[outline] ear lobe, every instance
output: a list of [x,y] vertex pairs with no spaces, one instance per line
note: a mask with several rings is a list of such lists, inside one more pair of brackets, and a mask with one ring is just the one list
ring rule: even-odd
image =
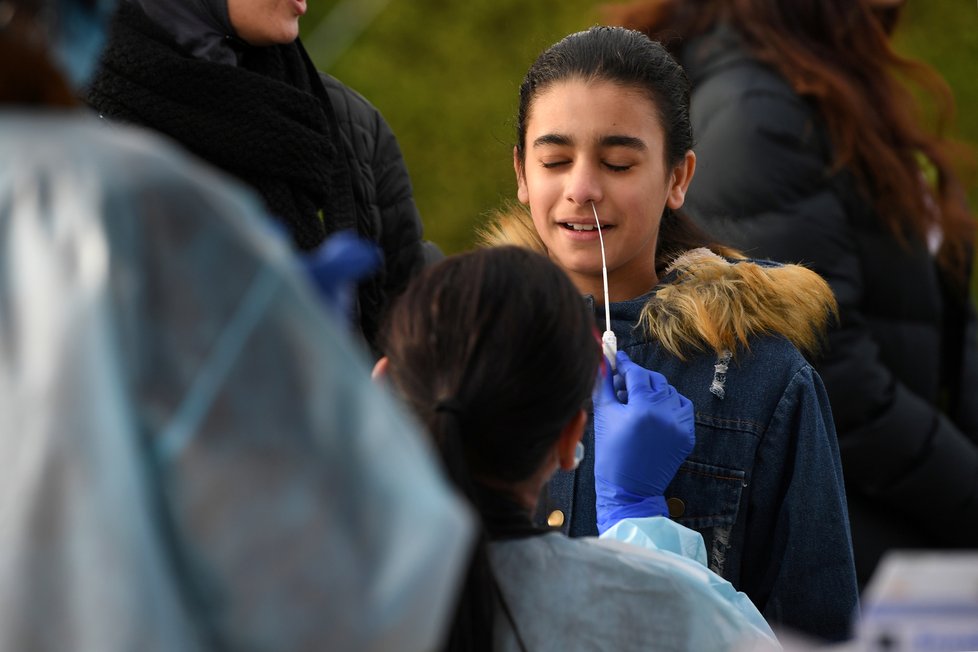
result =
[[558,463],[561,469],[566,470],[573,470],[577,465],[575,458],[575,449],[577,445],[582,439],[587,421],[587,412],[581,408],[564,427],[561,432],[557,444],[557,451]]
[[691,181],[694,175],[696,166],[696,158],[695,153],[691,151],[687,151],[683,159],[673,170],[670,179],[670,186],[667,198],[667,206],[673,210],[677,210],[682,207],[685,201],[685,196]]
[[375,364],[371,373],[371,379],[376,383],[382,383],[386,378],[389,364],[389,360],[387,356],[382,356]]
[[523,165],[519,159],[517,148],[514,145],[513,152],[513,158],[514,170],[517,182],[517,197],[520,202],[525,205],[529,205],[529,197],[525,177]]

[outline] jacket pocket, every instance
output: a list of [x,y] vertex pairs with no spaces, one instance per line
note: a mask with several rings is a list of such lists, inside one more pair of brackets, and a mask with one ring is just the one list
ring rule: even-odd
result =
[[730,528],[737,519],[742,493],[746,485],[746,473],[741,470],[695,462],[686,461],[680,467],[674,479],[666,490],[665,494],[672,518],[686,527],[697,530],[716,527]]

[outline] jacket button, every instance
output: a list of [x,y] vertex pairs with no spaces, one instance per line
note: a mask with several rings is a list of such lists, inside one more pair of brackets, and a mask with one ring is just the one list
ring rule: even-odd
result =
[[561,527],[563,524],[565,519],[564,514],[561,510],[553,510],[549,515],[547,519],[548,525],[552,527]]
[[670,518],[679,518],[685,513],[685,504],[683,500],[675,497],[672,497],[666,500]]

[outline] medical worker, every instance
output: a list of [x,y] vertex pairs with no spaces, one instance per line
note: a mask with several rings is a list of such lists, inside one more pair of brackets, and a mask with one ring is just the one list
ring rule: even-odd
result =
[[284,239],[275,233],[253,193],[151,134],[124,127],[109,127],[72,100],[96,61],[111,1],[1,0],[0,5],[0,385],[0,453],[5,465],[0,484],[0,650],[431,650],[439,643],[469,548],[470,516],[448,487],[410,418],[369,381],[364,361],[341,326],[334,323]]

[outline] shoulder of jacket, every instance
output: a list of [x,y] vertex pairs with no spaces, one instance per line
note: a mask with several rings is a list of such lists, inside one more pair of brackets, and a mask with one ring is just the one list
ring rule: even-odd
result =
[[358,92],[327,73],[319,72],[320,78],[327,92],[339,122],[355,124],[373,132],[380,114],[377,108]]
[[829,323],[838,316],[837,303],[828,283],[816,273],[800,265],[755,260],[724,258],[704,248],[688,251],[677,257],[669,267],[662,283],[643,308],[640,324],[669,351],[682,359],[691,351],[711,349],[719,355],[736,352],[740,346],[750,351],[752,341],[761,336],[781,335],[804,353],[815,354],[821,349]]

